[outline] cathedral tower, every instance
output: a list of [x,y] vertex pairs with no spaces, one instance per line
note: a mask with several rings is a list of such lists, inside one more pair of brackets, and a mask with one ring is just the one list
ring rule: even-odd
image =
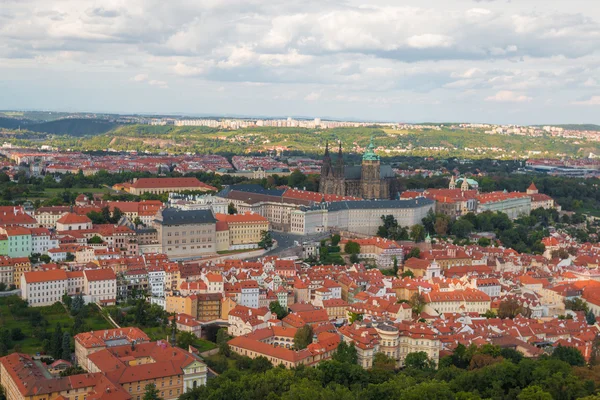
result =
[[382,190],[380,171],[381,171],[380,158],[374,151],[373,137],[362,158],[361,181],[360,183],[361,187],[361,196],[366,199],[375,199],[382,198],[381,190]]

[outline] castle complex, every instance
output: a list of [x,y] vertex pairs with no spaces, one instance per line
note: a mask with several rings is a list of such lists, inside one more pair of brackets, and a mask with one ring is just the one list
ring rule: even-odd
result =
[[348,196],[361,197],[367,199],[390,199],[394,192],[393,188],[395,180],[395,174],[390,165],[380,165],[380,158],[374,151],[374,147],[372,139],[367,149],[362,158],[362,164],[359,166],[345,166],[343,159],[341,143],[340,142],[338,157],[334,166],[329,151],[328,144],[326,146],[321,173],[319,192],[325,194],[333,194],[343,196]]

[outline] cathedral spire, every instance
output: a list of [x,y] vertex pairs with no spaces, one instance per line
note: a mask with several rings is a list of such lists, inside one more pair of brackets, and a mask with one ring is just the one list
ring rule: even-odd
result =
[[344,176],[344,166],[342,148],[342,144],[340,140],[339,144],[338,159],[337,157],[335,173],[338,178],[343,178]]
[[328,156],[329,154],[328,141],[326,141],[325,154],[323,155]]

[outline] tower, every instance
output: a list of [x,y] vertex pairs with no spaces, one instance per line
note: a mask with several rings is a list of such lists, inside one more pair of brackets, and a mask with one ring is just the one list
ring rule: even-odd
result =
[[532,182],[530,186],[527,188],[526,193],[529,195],[534,194],[538,194],[539,192],[539,191],[533,182]]
[[461,185],[461,191],[468,191],[469,189],[469,185],[466,178],[463,178]]
[[374,199],[381,198],[380,158],[374,151],[373,137],[371,137],[370,143],[362,158],[361,179],[360,185],[361,187],[361,197],[368,199]]
[[456,189],[456,182],[454,176],[455,175],[452,175],[449,185],[449,189]]
[[339,178],[343,178],[344,176],[344,166],[342,148],[342,144],[340,140],[339,144],[338,157],[336,161],[336,165],[334,173],[335,176]]

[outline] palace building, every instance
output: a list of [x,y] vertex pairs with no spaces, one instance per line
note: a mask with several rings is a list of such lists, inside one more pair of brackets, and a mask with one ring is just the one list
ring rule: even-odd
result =
[[390,165],[380,165],[380,158],[374,151],[374,145],[371,137],[371,141],[367,149],[362,158],[362,164],[358,166],[345,166],[344,164],[341,144],[340,142],[338,157],[334,166],[329,153],[328,144],[326,146],[321,173],[319,192],[325,194],[360,197],[367,199],[390,199],[394,194],[395,174]]

